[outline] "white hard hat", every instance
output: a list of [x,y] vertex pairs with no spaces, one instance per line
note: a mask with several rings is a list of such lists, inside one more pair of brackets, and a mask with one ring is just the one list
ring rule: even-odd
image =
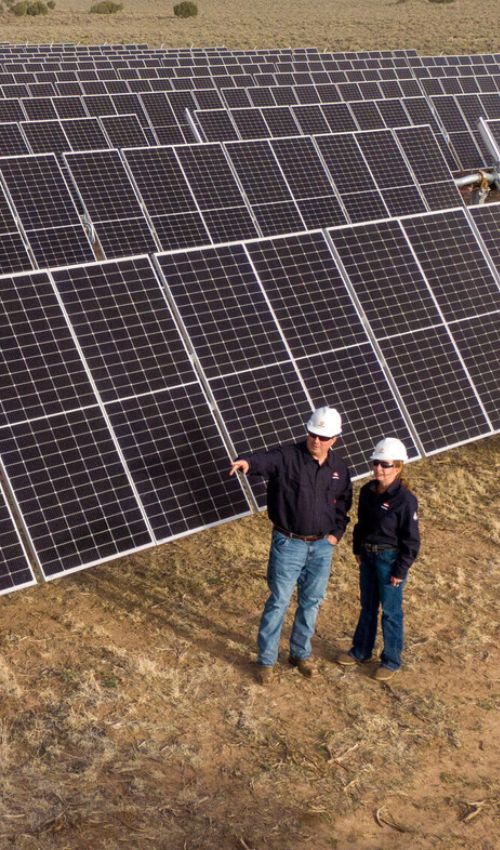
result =
[[307,431],[320,436],[332,438],[341,433],[341,417],[337,410],[324,405],[313,412],[306,425]]
[[407,451],[404,445],[399,439],[393,437],[389,437],[381,440],[376,444],[369,460],[376,460],[395,461],[408,462],[408,456]]

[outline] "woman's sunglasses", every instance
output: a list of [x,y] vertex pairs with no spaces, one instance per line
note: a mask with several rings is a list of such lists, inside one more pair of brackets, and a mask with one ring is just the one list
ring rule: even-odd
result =
[[394,464],[393,464],[389,462],[377,460],[373,460],[373,466],[379,466],[384,469],[389,469],[394,468]]

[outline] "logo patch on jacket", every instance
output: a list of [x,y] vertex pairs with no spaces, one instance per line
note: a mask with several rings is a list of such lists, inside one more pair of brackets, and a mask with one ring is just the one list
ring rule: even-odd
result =
[[335,470],[332,474],[332,479],[336,479],[337,480],[340,478],[339,473],[336,471]]
[[390,509],[390,504],[389,502],[385,502],[381,504],[382,509],[386,510],[386,511]]

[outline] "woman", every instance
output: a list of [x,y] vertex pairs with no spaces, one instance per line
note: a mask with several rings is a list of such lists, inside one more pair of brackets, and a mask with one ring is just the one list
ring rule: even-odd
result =
[[383,649],[374,678],[381,682],[387,682],[400,669],[403,644],[403,589],[409,568],[417,556],[420,542],[416,499],[402,479],[403,467],[408,458],[406,448],[399,439],[389,437],[378,441],[371,456],[373,467],[373,480],[364,485],[360,492],[357,523],[353,533],[353,550],[360,568],[361,611],[350,652],[342,652],[337,659],[343,667],[370,661],[376,637],[379,605],[382,605],[382,619]]

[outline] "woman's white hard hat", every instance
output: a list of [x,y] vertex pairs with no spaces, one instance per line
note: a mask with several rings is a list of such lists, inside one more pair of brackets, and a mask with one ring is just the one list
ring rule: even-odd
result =
[[381,440],[376,444],[369,460],[399,461],[404,462],[408,462],[408,456],[407,451],[404,445],[398,438],[389,437]]
[[341,417],[337,410],[327,406],[323,406],[314,411],[307,423],[306,427],[308,432],[320,436],[332,438],[341,434]]

